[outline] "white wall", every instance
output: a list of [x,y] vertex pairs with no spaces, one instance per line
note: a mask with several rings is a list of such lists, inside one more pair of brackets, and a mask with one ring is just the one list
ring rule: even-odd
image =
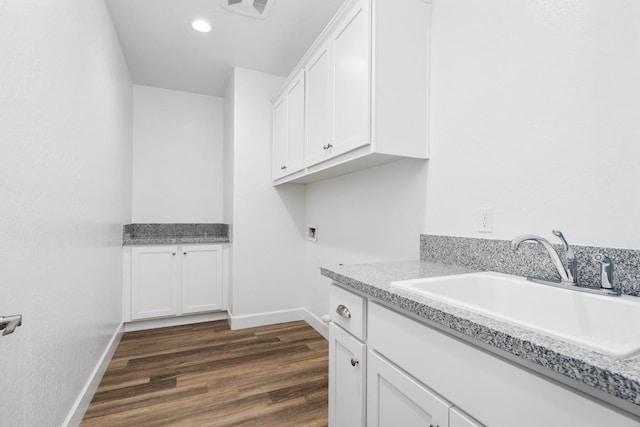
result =
[[234,73],[232,73],[225,91],[224,104],[224,130],[223,153],[223,222],[232,226],[233,220],[234,162],[234,124],[235,120],[234,111],[235,105],[234,98],[235,94]]
[[275,188],[271,185],[271,98],[282,84],[285,78],[236,67],[233,79],[233,204],[233,224],[231,252],[232,260],[233,291],[232,310],[233,314],[232,325],[243,326],[273,318],[262,314],[303,307],[303,249],[304,187],[295,185]]
[[133,181],[133,223],[214,223],[223,221],[223,99],[215,97],[144,86],[134,85]]
[[0,376],[3,385],[0,403],[0,424],[8,426],[58,426],[62,423],[121,321],[122,281],[121,226],[130,220],[132,85],[103,0],[69,0],[61,2],[45,2],[33,0],[7,0],[0,3],[0,194],[0,315],[22,314],[25,320],[12,336],[0,336]]
[[328,311],[328,280],[320,275],[319,266],[328,266],[398,260],[419,259],[419,236],[424,222],[425,206],[427,162],[423,160],[406,159],[347,175],[307,185],[305,209],[306,224],[317,227],[318,238],[316,242],[307,241],[305,245],[305,282],[306,286],[305,305],[315,316],[320,316]]
[[[429,163],[425,233],[509,239],[523,233],[542,234],[552,239],[551,228],[563,229],[570,243],[640,249],[640,229],[637,225],[640,208],[640,174],[637,164],[640,154],[640,128],[637,124],[640,113],[640,25],[640,3],[634,0],[561,2],[493,0],[486,2],[471,0],[452,0],[433,2],[431,109],[431,159]],[[494,211],[494,232],[484,236],[477,232],[477,211],[480,206],[492,206]]]
[[230,267],[234,266],[233,249],[233,210],[234,202],[233,198],[234,192],[234,124],[235,120],[234,111],[235,106],[234,73],[232,73],[225,91],[224,104],[224,127],[223,154],[223,223],[228,224],[229,228],[230,247],[229,256],[229,293],[228,295],[231,313],[233,311],[232,302],[234,298],[234,289],[233,285],[234,277],[234,269]]

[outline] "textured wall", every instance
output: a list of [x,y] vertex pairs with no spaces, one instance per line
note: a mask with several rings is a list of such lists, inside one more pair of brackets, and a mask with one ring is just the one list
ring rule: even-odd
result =
[[45,2],[34,0],[7,0],[0,3],[0,238],[0,315],[23,314],[25,322],[13,335],[0,337],[0,373],[3,394],[0,400],[0,424],[8,426],[56,426],[61,425],[121,321],[122,285],[121,225],[130,221],[132,85],[103,0],[67,0],[60,2]]
[[350,264],[394,260],[419,259],[419,235],[424,219],[426,176],[427,163],[422,160],[407,159],[348,175],[307,185],[305,214],[306,224],[316,226],[318,231],[317,242],[307,241],[305,247],[305,275],[306,295],[305,304],[315,315],[320,316],[328,311],[328,281],[319,274],[319,266],[334,266],[340,263]]
[[233,316],[242,316],[302,307],[303,220],[304,187],[295,185],[274,188],[271,183],[271,99],[284,81],[283,77],[238,68],[234,70],[233,103],[234,111],[233,150],[233,214],[231,254],[232,258],[233,296]]
[[[431,106],[431,159],[429,163],[425,233],[432,234],[508,239],[523,233],[542,234],[553,240],[552,228],[561,229],[571,244],[640,249],[640,230],[636,213],[640,211],[639,172],[636,164],[640,154],[640,129],[637,125],[640,109],[640,57],[637,53],[640,42],[640,2],[629,0],[606,2],[596,0],[570,1],[451,0],[433,2]],[[477,233],[478,208],[486,206],[494,207],[494,232],[490,235]]]
[[133,183],[133,222],[193,223],[204,222],[214,223],[222,221],[223,213],[223,99],[209,96],[143,86],[134,85]]

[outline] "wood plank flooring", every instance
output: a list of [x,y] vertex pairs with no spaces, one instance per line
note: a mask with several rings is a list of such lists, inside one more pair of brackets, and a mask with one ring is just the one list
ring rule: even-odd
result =
[[303,321],[235,331],[230,331],[226,320],[174,327],[126,333],[120,343],[82,422],[81,426],[273,426],[283,427],[327,426],[328,410],[328,342]]

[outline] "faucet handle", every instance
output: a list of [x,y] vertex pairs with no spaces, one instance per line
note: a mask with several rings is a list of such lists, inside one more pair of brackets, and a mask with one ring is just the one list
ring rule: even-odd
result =
[[0,316],[0,330],[2,330],[2,336],[8,335],[14,332],[15,328],[22,325],[22,315],[14,315],[10,316]]
[[613,263],[611,259],[605,254],[597,253],[592,256],[594,261],[600,264],[601,288],[608,289],[613,289]]
[[563,246],[563,248],[565,251],[569,251],[570,249],[570,247],[562,232],[554,229],[552,232],[554,235],[560,239]]
[[564,249],[567,263],[567,274],[570,280],[576,285],[578,281],[578,277],[577,263],[576,256],[574,250],[570,246],[564,236],[562,232],[558,230],[552,230],[552,233],[561,240],[563,248]]

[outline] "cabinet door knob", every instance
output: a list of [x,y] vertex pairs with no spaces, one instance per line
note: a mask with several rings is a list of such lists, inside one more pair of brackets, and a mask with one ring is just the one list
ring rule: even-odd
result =
[[172,255],[175,256],[176,254],[176,252],[172,252]]
[[327,149],[333,148],[333,146],[330,142],[327,146]]
[[359,364],[359,360],[354,358],[351,358],[350,362],[353,367],[357,366]]
[[288,166],[284,165],[279,169],[284,170],[288,169],[287,168],[287,167]]
[[348,308],[345,306],[341,304],[336,308],[336,313],[343,317],[347,318],[351,318],[351,314]]
[[187,252],[183,252],[183,255],[187,255]]

